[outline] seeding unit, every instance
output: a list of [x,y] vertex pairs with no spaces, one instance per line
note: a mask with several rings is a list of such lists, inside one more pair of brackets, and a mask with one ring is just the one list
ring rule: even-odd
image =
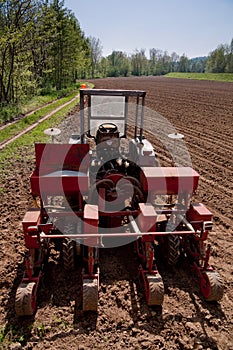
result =
[[[155,244],[159,246],[163,256],[168,265],[175,265],[181,254],[190,259],[193,271],[199,276],[201,293],[207,301],[219,301],[223,295],[223,285],[219,274],[209,265],[210,245],[204,244],[212,227],[212,214],[202,203],[192,203],[192,195],[198,188],[199,174],[190,167],[160,167],[152,146],[143,134],[145,95],[145,91],[80,89],[80,135],[72,135],[66,144],[59,143],[35,144],[36,167],[30,177],[31,193],[37,204],[36,208],[28,210],[23,219],[23,227],[26,246],[28,250],[25,273],[16,293],[15,309],[18,316],[35,314],[36,306],[37,292],[48,257],[51,243],[55,242],[60,250],[64,266],[67,270],[75,268],[78,259],[82,267],[82,304],[83,310],[97,311],[100,269],[99,262],[99,249],[114,247],[133,242],[139,259],[139,277],[148,305],[162,305],[164,297],[164,284],[156,265]],[[134,126],[129,126],[129,101],[135,105]],[[129,140],[125,148],[124,140]],[[129,131],[133,137],[129,138]]]

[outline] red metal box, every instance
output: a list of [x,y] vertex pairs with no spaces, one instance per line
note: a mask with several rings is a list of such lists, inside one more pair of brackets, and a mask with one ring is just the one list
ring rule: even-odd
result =
[[207,221],[211,221],[212,219],[212,213],[206,208],[204,204],[200,203],[194,203],[192,204],[191,204],[190,208],[187,213],[187,217],[189,221],[197,221],[195,222],[202,221],[200,222]]
[[[41,216],[40,210],[38,209],[29,209],[31,210],[27,211],[23,219],[22,223],[24,232],[25,244],[28,249],[33,248],[39,248],[39,245],[37,237],[32,237],[30,233],[28,233],[28,228],[33,226],[37,227],[38,224],[40,224]],[[33,234],[35,235],[35,231]]]
[[153,191],[157,194],[176,194],[185,192],[192,193],[196,190],[198,186],[199,174],[194,170],[190,167],[142,167],[140,179],[144,191]]
[[45,175],[39,176],[36,170],[31,175],[30,179],[31,185],[31,191],[33,196],[54,195],[63,195],[76,194],[79,192],[84,193],[88,191],[89,185],[89,178],[88,174],[78,172],[70,171],[59,171],[55,172]]

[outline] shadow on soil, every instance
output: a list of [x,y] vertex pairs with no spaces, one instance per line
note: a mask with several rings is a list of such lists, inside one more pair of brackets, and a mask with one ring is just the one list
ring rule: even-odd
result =
[[[127,310],[132,321],[128,328],[129,332],[134,328],[143,329],[153,334],[159,335],[163,329],[171,328],[174,323],[181,323],[184,327],[186,322],[194,322],[200,324],[202,331],[202,342],[213,350],[218,349],[216,342],[207,334],[206,326],[209,322],[210,326],[213,319],[225,320],[225,316],[219,303],[208,303],[201,297],[198,286],[192,278],[189,266],[183,261],[179,262],[176,269],[171,269],[165,266],[159,256],[158,259],[158,268],[163,279],[165,290],[165,295],[173,295],[175,289],[181,290],[187,293],[195,310],[193,317],[186,318],[179,310],[174,314],[167,312],[163,315],[162,307],[148,307],[146,304],[143,291],[139,284],[137,271],[138,265],[138,261],[134,253],[133,243],[122,247],[100,251],[100,264],[101,268],[100,287],[103,297],[109,287],[124,280],[128,281],[130,293],[130,306]],[[73,320],[73,328],[69,330],[59,333],[59,338],[66,337],[77,329],[79,334],[88,334],[96,329],[98,318],[98,313],[89,312],[85,313],[81,310],[81,267],[67,275],[62,268],[60,261],[51,260],[47,265],[45,273],[39,290],[38,299],[38,305],[39,309],[45,308],[49,305],[63,308],[69,306],[74,315]],[[19,342],[23,345],[32,340],[32,329],[37,330],[37,335],[41,340],[44,334],[39,325],[36,325],[36,317],[16,318],[14,310],[14,302],[16,290],[19,284],[23,274],[24,264],[18,266],[17,273],[8,300],[6,307],[6,324],[4,334],[5,338],[10,338],[11,342]],[[125,308],[120,301],[116,303],[119,309]],[[58,335],[51,335],[50,340],[55,339]],[[210,314],[206,320],[206,313]],[[141,322],[137,322],[140,318]],[[72,309],[70,306],[72,302]]]
[[15,300],[15,296],[17,288],[19,285],[23,275],[24,267],[24,262],[19,264],[17,270],[17,274],[14,280],[12,288],[8,296],[8,299],[6,307],[6,312],[4,332],[3,336],[2,345],[2,349],[8,349],[8,345],[14,342],[19,342],[24,345],[29,340],[31,336],[31,332],[33,325],[34,321],[34,317],[16,317],[14,307]]

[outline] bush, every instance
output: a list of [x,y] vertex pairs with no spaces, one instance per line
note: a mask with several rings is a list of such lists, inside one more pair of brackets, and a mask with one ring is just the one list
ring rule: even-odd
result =
[[53,89],[52,85],[48,84],[48,85],[42,88],[40,92],[41,95],[43,96],[48,95],[52,95],[50,94],[54,93],[54,87]]
[[2,123],[6,123],[6,122],[14,120],[15,116],[20,114],[21,112],[20,108],[18,106],[14,105],[4,105],[0,107],[1,111],[0,118],[0,122]]

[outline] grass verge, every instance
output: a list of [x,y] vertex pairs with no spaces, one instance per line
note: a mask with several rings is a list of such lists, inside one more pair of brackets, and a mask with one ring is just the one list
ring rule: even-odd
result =
[[[48,128],[59,126],[65,118],[74,108],[77,104],[77,99],[68,105],[64,107],[40,124],[32,130],[25,134],[20,137],[4,148],[0,153],[0,184],[3,179],[7,179],[8,172],[7,170],[9,164],[14,164],[16,160],[20,159],[25,162],[29,160],[34,159],[34,142],[50,142],[50,137],[44,134],[44,130]],[[52,107],[52,110],[57,107],[53,104],[52,106],[48,106],[40,110],[40,115],[37,120],[41,118],[51,111],[46,108]],[[58,105],[60,105],[72,99],[77,93],[77,90],[73,95],[65,98],[66,100],[62,99],[57,102],[64,101]],[[89,84],[89,88],[93,88],[94,84],[87,83]],[[27,151],[22,153],[22,147]],[[0,191],[3,191],[3,189],[0,185]],[[28,156],[25,158],[25,152]]]
[[5,141],[16,135],[20,132],[24,130],[29,126],[36,122],[44,116],[63,104],[67,102],[73,98],[78,94],[78,91],[76,91],[71,94],[70,95],[60,99],[56,102],[51,105],[46,106],[41,108],[41,109],[30,115],[24,118],[13,124],[8,126],[2,130],[1,129],[0,136],[0,143]]
[[[52,126],[55,127],[59,125],[64,119],[69,112],[71,112],[77,103],[77,101],[73,101],[67,106],[63,108],[54,114],[31,131],[23,135],[19,138],[14,141],[3,149],[0,154],[0,182],[7,178],[8,174],[7,170],[10,164],[14,164],[17,160],[21,160],[25,162],[31,160],[34,156],[34,142],[50,142],[50,137],[44,134],[44,130],[51,127],[51,119],[52,121]],[[25,159],[25,154],[27,155]]]
[[20,116],[28,113],[45,105],[53,102],[59,99],[67,96],[71,94],[76,90],[78,91],[82,82],[78,82],[70,87],[65,89],[59,90],[55,90],[51,89],[46,91],[41,91],[41,95],[35,96],[28,100],[23,103],[16,104],[12,104],[0,103],[0,123],[2,123],[10,121],[14,121],[14,117]]
[[199,80],[207,80],[216,81],[229,82],[233,82],[233,73],[185,73],[173,72],[165,75],[165,77],[176,78],[192,79]]

